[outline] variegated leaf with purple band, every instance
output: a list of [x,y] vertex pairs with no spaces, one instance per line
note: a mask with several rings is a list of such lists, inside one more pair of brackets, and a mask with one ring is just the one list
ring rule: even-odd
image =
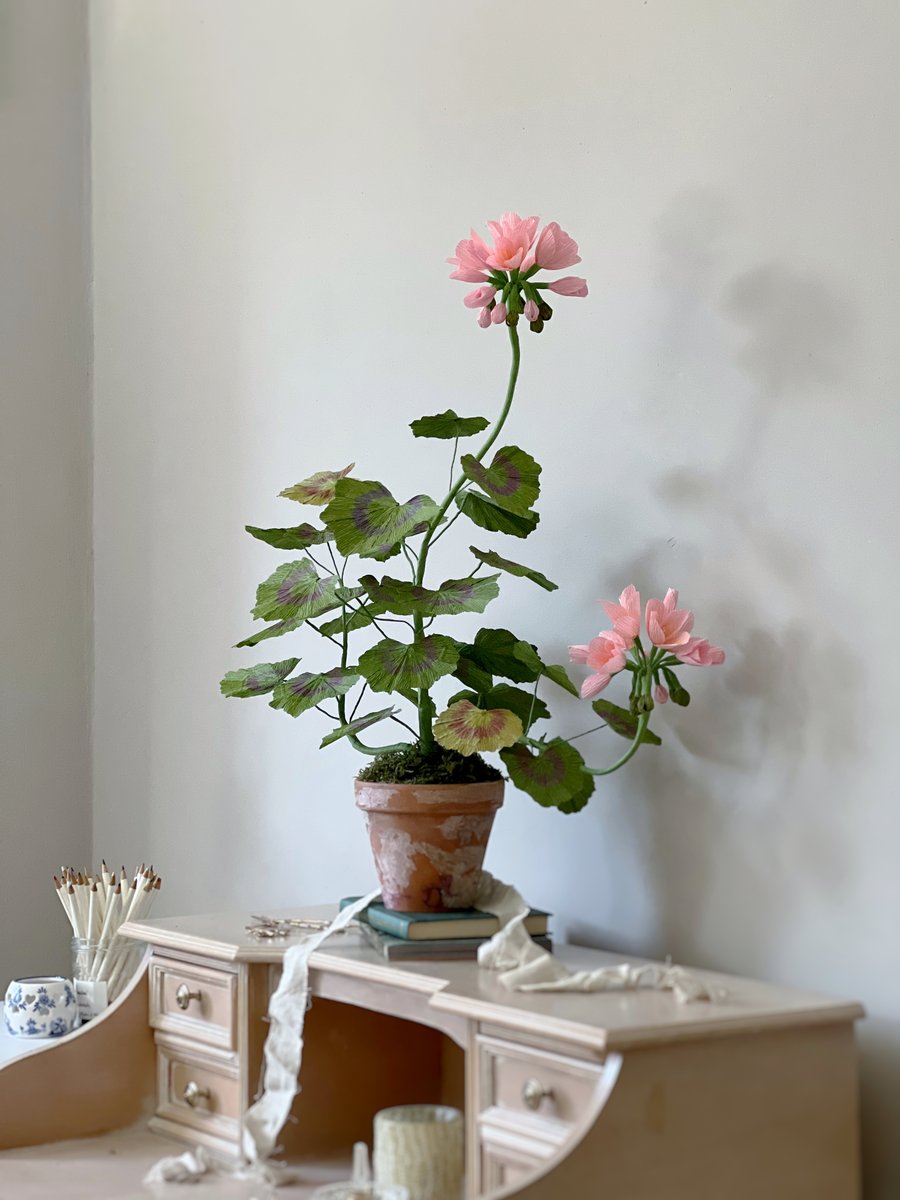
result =
[[394,715],[398,710],[394,708],[387,708],[364,715],[339,726],[323,738],[320,744],[320,749],[328,746],[347,736],[353,736],[375,724]]
[[248,525],[244,527],[252,536],[278,549],[289,550],[304,550],[314,545],[325,543],[334,537],[329,529],[319,529],[307,522],[296,527],[288,528],[261,528]]
[[306,618],[297,618],[279,621],[249,636],[236,644],[236,648],[253,647],[263,641],[294,631],[303,625]]
[[424,617],[453,615],[465,612],[483,612],[489,602],[500,594],[496,580],[500,577],[496,574],[491,576],[447,580],[436,589],[430,589],[386,576],[380,580],[371,575],[361,576],[360,582],[373,602],[385,611],[401,616],[420,615]]
[[512,712],[505,709],[480,709],[465,698],[450,705],[437,719],[434,725],[434,735],[439,744],[447,749],[456,751],[466,756],[481,752],[495,751],[513,745],[523,734],[522,721]]
[[271,707],[283,710],[295,717],[324,701],[342,696],[359,681],[360,675],[357,670],[338,667],[323,673],[303,673],[278,685],[275,690]]
[[336,593],[340,581],[334,576],[320,577],[310,562],[305,559],[285,563],[259,586],[252,615],[257,618],[268,620],[297,620],[310,618],[332,609],[339,604]]
[[532,692],[506,684],[498,684],[480,693],[472,691],[460,692],[452,696],[447,703],[452,704],[461,700],[467,700],[481,709],[507,709],[517,715],[522,723],[526,733],[533,723],[550,717],[550,713],[545,703]]
[[333,533],[338,550],[344,555],[358,554],[364,557],[385,558],[396,552],[396,547],[403,539],[423,530],[439,511],[433,500],[423,495],[415,496],[404,504],[398,503],[384,485],[376,481],[342,479],[336,484],[334,497],[322,514],[323,520]]
[[220,683],[220,690],[223,695],[234,698],[245,698],[269,693],[291,673],[299,663],[300,659],[293,658],[274,663],[264,663],[227,673]]
[[279,493],[280,496],[301,503],[319,506],[325,505],[333,499],[336,482],[349,474],[356,464],[352,463],[340,471],[321,471]]
[[436,634],[425,637],[420,643],[403,643],[390,639],[383,639],[359,658],[359,670],[366,679],[374,692],[386,692],[427,688],[444,676],[451,674],[456,665],[458,654],[457,643],[451,638]]
[[541,466],[528,454],[516,446],[506,446],[497,451],[490,465],[486,466],[471,455],[463,455],[460,460],[460,466],[465,476],[480,487],[494,503],[509,512],[523,516],[529,512],[539,495]]
[[501,757],[513,783],[543,806],[556,808],[567,813],[577,812],[586,805],[594,790],[594,778],[585,769],[585,763],[579,752],[563,739],[555,738],[534,750],[523,744],[515,745],[501,751]]

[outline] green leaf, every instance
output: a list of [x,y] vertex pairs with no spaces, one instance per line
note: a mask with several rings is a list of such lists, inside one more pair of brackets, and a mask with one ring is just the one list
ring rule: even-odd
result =
[[334,535],[338,550],[344,555],[356,553],[364,557],[386,558],[398,551],[398,544],[404,539],[425,529],[427,525],[438,513],[438,506],[428,496],[420,495],[401,505],[380,482],[341,478],[336,484],[334,497],[322,514],[324,521]]
[[678,678],[671,669],[663,667],[662,672],[669,690],[670,699],[677,705],[685,707],[689,705],[690,701],[690,694],[681,684]]
[[575,812],[584,807],[594,790],[594,778],[586,772],[583,758],[576,749],[560,738],[556,738],[534,751],[521,743],[501,751],[501,757],[514,784],[543,806],[557,808],[564,812]]
[[[382,606],[370,603],[361,608],[348,610],[347,619],[347,632],[367,627],[373,624],[373,618],[377,618],[386,611]],[[319,626],[319,630],[322,634],[339,638],[343,635],[344,621],[343,616],[339,616]]]
[[486,607],[500,592],[496,581],[499,575],[447,580],[434,590],[389,577],[378,580],[371,575],[361,577],[360,582],[373,602],[383,607],[385,611],[402,616],[419,615],[423,617],[453,615],[465,612],[483,612]]
[[459,417],[451,408],[440,414],[423,417],[411,422],[410,427],[415,437],[422,437],[448,439],[471,436],[487,428],[491,422],[482,417]]
[[[591,703],[593,710],[607,725],[612,731],[632,742],[637,734],[638,724],[638,718],[627,710],[618,706],[607,700],[600,698]],[[646,727],[640,740],[640,744],[661,745],[661,738]]]
[[321,471],[279,493],[280,496],[302,503],[319,506],[327,504],[333,499],[336,482],[349,474],[355,464],[352,463],[341,471]]
[[527,578],[548,591],[555,590],[559,587],[540,572],[505,558],[493,551],[482,551],[471,545],[470,550],[476,558],[490,567],[497,568],[515,576]]
[[401,643],[392,639],[384,639],[362,655],[359,662],[359,668],[374,692],[388,692],[427,688],[440,678],[453,672],[458,658],[458,644],[451,638],[441,635],[431,635],[419,643]]
[[274,663],[265,663],[227,673],[220,683],[220,690],[224,696],[236,698],[245,698],[262,695],[270,692],[292,672],[301,659],[292,658]]
[[530,515],[529,511],[537,499],[540,491],[539,478],[542,468],[529,454],[514,446],[506,446],[497,451],[490,465],[486,466],[471,455],[463,455],[460,460],[460,467],[467,478],[476,484],[498,505],[507,512],[522,515]]
[[261,528],[248,525],[244,527],[252,536],[276,548],[286,550],[304,550],[314,545],[323,543],[332,539],[331,531],[326,529],[318,529],[307,522],[292,528]]
[[357,671],[338,667],[323,673],[303,673],[278,685],[275,690],[271,707],[283,710],[295,717],[324,701],[342,696],[359,681],[360,675]]
[[538,720],[550,718],[549,710],[542,700],[533,696],[531,692],[504,684],[500,684],[479,694],[473,691],[460,692],[451,697],[448,703],[452,704],[457,701],[466,700],[482,709],[508,709],[519,717],[527,732],[528,727]]
[[[497,675],[515,682],[534,682],[545,669],[533,646],[517,638],[510,631],[503,629],[480,629],[476,635],[474,643],[459,646],[460,663],[464,658],[492,675]],[[457,678],[461,678],[457,670]]]
[[471,659],[462,656],[462,648],[461,654],[453,675],[468,688],[472,689],[477,694],[487,693],[493,685],[493,679],[491,674],[475,664]]
[[269,638],[281,636],[286,633],[291,632],[303,625],[305,618],[299,618],[282,620],[253,634],[236,644],[236,648],[252,647]]
[[336,591],[339,582],[336,576],[320,577],[310,562],[304,559],[283,564],[257,589],[256,602],[252,615],[258,619],[272,620],[281,619],[298,620],[313,617],[334,608],[337,604]]
[[453,704],[440,715],[434,725],[434,735],[439,744],[467,756],[479,752],[495,751],[512,745],[523,735],[522,721],[513,712],[503,709],[482,710],[464,699]]
[[466,490],[456,497],[457,506],[474,523],[490,532],[499,532],[513,536],[525,538],[535,529],[540,519],[539,514],[532,512],[522,515],[507,511],[476,491]]
[[564,666],[557,664],[543,665],[543,672],[544,676],[575,697],[580,697],[580,693],[577,687],[572,682]]
[[392,716],[397,710],[393,708],[387,708],[364,715],[337,727],[330,733],[323,738],[320,744],[321,749],[349,735],[355,735],[373,725]]

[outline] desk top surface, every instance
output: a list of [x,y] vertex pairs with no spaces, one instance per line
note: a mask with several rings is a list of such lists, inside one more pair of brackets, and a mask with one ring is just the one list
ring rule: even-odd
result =
[[[422,1001],[436,1010],[539,1035],[555,1036],[600,1050],[710,1036],[854,1021],[865,1014],[859,1004],[781,986],[690,968],[690,974],[705,983],[715,999],[680,1003],[670,991],[618,989],[593,993],[553,992],[531,993],[509,991],[493,972],[479,968],[475,962],[430,961],[388,962],[367,945],[352,927],[347,933],[334,935],[310,956],[314,992],[319,971],[422,994]],[[244,931],[251,918],[245,912],[165,918],[127,923],[121,932],[153,945],[158,950],[227,962],[278,963],[299,938],[261,942]],[[648,960],[572,946],[558,946],[553,953],[573,971],[616,966],[624,962],[639,966]],[[275,916],[332,918],[336,905],[276,911]]]

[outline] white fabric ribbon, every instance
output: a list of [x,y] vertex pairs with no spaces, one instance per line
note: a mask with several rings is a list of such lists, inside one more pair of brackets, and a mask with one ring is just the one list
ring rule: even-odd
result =
[[[257,1180],[275,1186],[297,1178],[293,1171],[269,1160],[300,1087],[299,1078],[303,1047],[303,1029],[310,998],[309,957],[332,933],[344,928],[381,894],[376,890],[341,910],[328,927],[305,937],[285,952],[281,979],[270,999],[268,1015],[270,1026],[264,1048],[264,1065],[259,1096],[245,1116],[241,1142],[247,1164],[233,1169],[215,1167],[201,1149],[157,1162],[145,1178],[145,1184],[195,1182],[203,1175],[219,1169],[233,1178]],[[586,992],[643,988],[672,991],[679,1003],[714,999],[706,985],[677,966],[648,964],[636,967],[626,962],[613,967],[574,972],[532,940],[523,923],[530,909],[518,891],[485,872],[475,906],[498,917],[500,930],[478,950],[478,965],[484,969],[498,972],[498,981],[509,990]]]

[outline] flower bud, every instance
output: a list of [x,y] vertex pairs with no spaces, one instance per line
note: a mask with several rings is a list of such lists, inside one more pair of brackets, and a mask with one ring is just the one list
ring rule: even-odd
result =
[[477,321],[480,328],[487,328],[491,323],[491,310],[487,307],[483,307],[478,314]]
[[654,690],[654,695],[657,702],[661,705],[669,701],[669,691],[663,684],[657,684]]
[[544,301],[541,301],[538,306],[540,318],[545,321],[548,321],[552,318],[553,310],[549,304]]
[[517,326],[519,319],[518,313],[513,311],[509,311],[506,317],[506,322],[507,326],[513,328]]
[[539,333],[543,330],[544,326],[544,322],[539,319],[530,322],[529,328],[532,332]]
[[499,324],[505,322],[508,312],[507,305],[501,301],[494,306],[491,315],[491,320],[493,324]]
[[523,312],[526,319],[533,323],[537,321],[540,315],[537,303],[533,300],[530,299],[525,303]]

